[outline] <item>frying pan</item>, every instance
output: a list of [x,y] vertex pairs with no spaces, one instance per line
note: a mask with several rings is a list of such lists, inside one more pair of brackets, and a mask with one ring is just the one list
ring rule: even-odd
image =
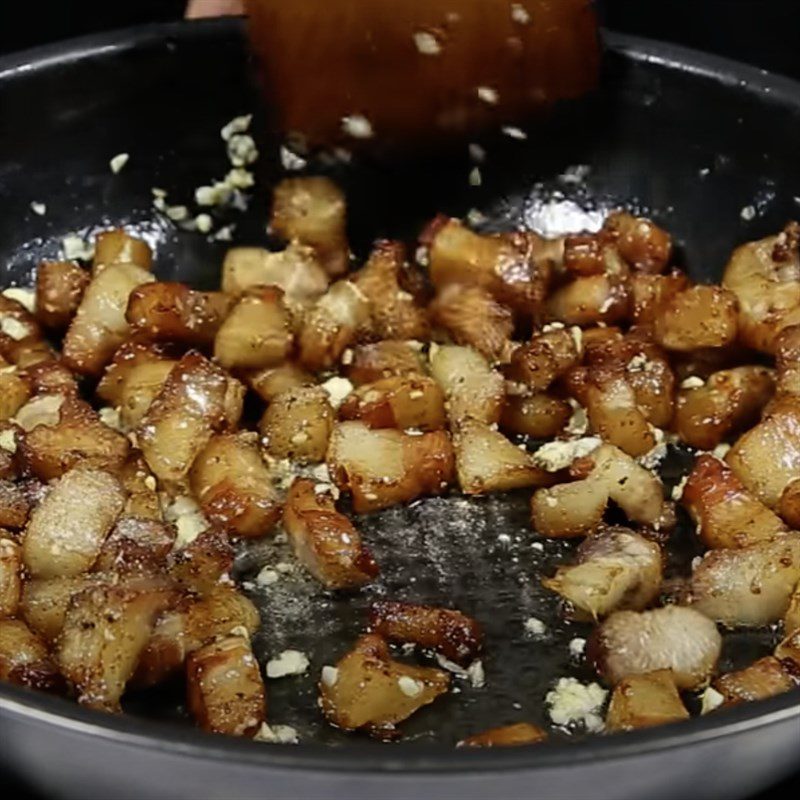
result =
[[[0,761],[54,796],[89,798],[169,798],[495,796],[594,798],[741,798],[788,774],[800,754],[800,697],[796,692],[665,728],[566,743],[562,735],[537,748],[467,752],[453,749],[454,741],[485,728],[524,719],[543,724],[542,698],[556,676],[570,674],[589,680],[592,671],[569,660],[568,641],[587,629],[563,621],[556,601],[538,588],[540,577],[569,555],[569,543],[536,543],[527,521],[524,494],[480,499],[438,498],[370,517],[359,524],[384,571],[380,582],[363,596],[327,596],[294,572],[268,590],[250,587],[265,621],[253,644],[262,659],[291,646],[310,654],[310,675],[269,682],[269,719],[298,728],[302,744],[292,748],[201,735],[183,721],[179,687],[132,699],[125,717],[103,716],[61,699],[0,685]],[[361,255],[377,235],[411,239],[432,213],[482,210],[487,230],[526,224],[554,233],[560,225],[591,224],[600,209],[621,204],[651,214],[677,237],[680,258],[696,278],[717,279],[733,245],[776,230],[800,209],[800,161],[797,157],[800,84],[710,55],[608,33],[606,73],[600,90],[583,104],[558,111],[526,141],[490,140],[482,187],[468,187],[469,161],[460,148],[411,161],[330,168],[347,189],[355,251]],[[3,284],[26,283],[38,259],[56,256],[61,235],[121,223],[147,237],[157,251],[160,276],[215,287],[225,244],[178,231],[151,209],[151,186],[167,188],[171,203],[189,199],[195,186],[227,171],[218,129],[232,117],[259,107],[238,21],[152,26],[72,41],[0,60],[0,243]],[[314,677],[342,654],[363,624],[365,607],[377,596],[449,604],[475,615],[486,626],[486,686],[480,690],[458,680],[459,690],[405,723],[403,744],[390,746],[340,734],[321,724],[314,700]],[[257,193],[247,213],[234,216],[237,244],[265,244],[267,186],[280,175],[268,118],[256,118],[263,148]],[[776,633],[767,631],[727,635],[722,666],[726,670],[770,652]],[[271,540],[242,551],[236,569],[246,582],[261,565],[289,559]],[[531,615],[545,620],[549,629],[542,640],[526,639],[522,622]],[[681,534],[672,569],[681,571],[693,554],[690,536]],[[107,161],[121,151],[132,155],[124,172],[112,176]],[[684,454],[674,452],[665,477],[673,480]],[[47,203],[46,216],[32,214],[30,202]]]

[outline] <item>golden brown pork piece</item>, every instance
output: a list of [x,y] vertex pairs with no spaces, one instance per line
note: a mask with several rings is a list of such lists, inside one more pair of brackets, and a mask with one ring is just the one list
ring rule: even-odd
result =
[[582,335],[579,328],[568,329],[555,323],[543,330],[534,334],[530,342],[519,347],[514,351],[505,374],[509,379],[525,385],[531,392],[541,392],[547,390],[555,380],[565,374],[579,363],[582,355]]
[[339,276],[347,271],[350,253],[346,229],[346,201],[342,190],[328,178],[316,176],[283,179],[273,190],[273,205],[270,225],[272,232],[288,241],[298,241],[314,249],[327,273],[332,276]]
[[342,363],[344,374],[356,386],[374,382],[385,378],[426,374],[420,343],[394,340],[386,340],[378,342],[358,345],[343,354]]
[[266,714],[266,692],[259,665],[253,654],[248,639],[242,636],[232,635],[209,644],[193,652],[188,656],[186,668],[187,692],[187,707],[198,725],[205,731],[233,736],[252,736],[264,721]]
[[632,675],[622,680],[615,688],[611,698],[606,718],[606,730],[612,732],[625,731],[656,726],[673,722],[689,719],[689,715],[679,695],[672,672],[668,669],[664,669],[642,674]]
[[576,564],[559,567],[554,577],[542,580],[543,585],[568,601],[580,618],[599,619],[618,609],[642,610],[652,603],[660,592],[663,574],[661,548],[654,542],[626,528],[614,527],[603,530],[587,539],[578,549]]
[[499,302],[525,315],[538,315],[545,299],[550,282],[551,262],[546,256],[547,244],[535,234],[507,234],[483,236],[472,232],[457,220],[439,217],[431,223],[422,238],[430,247],[430,279],[438,291],[452,284],[483,289],[491,293]]
[[372,430],[361,422],[342,422],[334,428],[327,454],[327,464],[334,481],[340,490],[351,492],[355,513],[366,513],[413,500],[423,495],[438,495],[446,491],[454,476],[454,459],[453,448],[447,433],[442,431],[413,435],[390,429]]
[[450,676],[441,670],[407,665],[391,659],[387,642],[377,634],[367,634],[358,639],[353,648],[332,668],[324,668],[320,685],[322,711],[329,722],[345,730],[366,729],[371,735],[381,738],[393,736],[397,724],[447,691]]
[[261,457],[258,445],[258,436],[253,431],[214,435],[195,460],[189,475],[192,492],[209,520],[232,534],[248,537],[258,537],[270,532],[280,517],[280,504],[271,483],[270,474]]
[[458,747],[475,747],[484,748],[531,745],[545,741],[548,737],[547,732],[532,724],[523,722],[506,726],[490,729],[469,737],[458,743]]
[[699,378],[690,378],[684,381],[678,393],[673,426],[682,441],[697,449],[711,450],[723,441],[729,434],[746,428],[753,424],[773,395],[775,383],[771,369],[758,366],[744,366],[714,373],[704,381]]
[[482,648],[483,633],[479,623],[474,619],[457,610],[390,601],[379,601],[371,607],[369,625],[371,631],[394,643],[413,643],[423,648],[437,651],[450,660],[459,664],[467,664],[473,661]]
[[430,336],[430,325],[425,310],[416,304],[413,294],[404,290],[401,279],[405,263],[405,250],[399,242],[379,241],[375,245],[367,264],[353,276],[353,281],[370,303],[370,327],[372,335],[382,340],[427,340]]
[[18,611],[21,598],[23,571],[22,551],[19,544],[7,536],[7,532],[0,530],[0,553],[0,619],[16,616]]
[[77,310],[85,290],[91,278],[89,272],[73,262],[45,261],[39,264],[36,277],[36,317],[46,327],[59,330],[66,328]]
[[191,351],[185,355],[171,371],[163,387],[149,408],[136,431],[138,444],[150,468],[158,479],[167,482],[178,482],[186,477],[196,457],[206,445],[213,434],[234,428],[241,417],[245,387],[223,370],[198,353]]
[[152,251],[147,243],[141,239],[131,236],[122,229],[118,228],[104,231],[97,234],[96,238],[92,269],[94,275],[109,265],[124,264],[132,264],[148,272],[152,270],[153,262],[153,256]]
[[369,551],[362,543],[360,534],[347,517],[336,511],[333,499],[329,491],[317,491],[317,487],[312,480],[298,478],[293,483],[286,499],[283,520],[298,560],[327,589],[348,589],[357,588],[372,581],[378,573],[378,568]]
[[587,653],[604,679],[611,685],[616,685],[626,678],[659,670],[671,669],[678,689],[695,689],[706,684],[714,671],[721,651],[722,639],[714,623],[695,609],[678,606],[667,606],[643,612],[622,611],[614,613],[596,630],[587,646]]
[[47,646],[23,621],[14,619],[0,619],[0,680],[14,684],[47,691],[53,691],[63,688],[63,680],[49,653]]
[[685,352],[708,347],[722,347],[733,343],[736,338],[738,305],[735,293],[717,286],[696,285],[665,300],[657,310],[653,328],[655,340],[667,350]]
[[767,656],[740,670],[723,675],[714,681],[713,687],[724,696],[724,706],[730,706],[774,696],[792,690],[800,685],[800,665],[791,659],[780,659],[773,656]]
[[734,251],[724,273],[722,285],[735,294],[738,300],[738,323],[740,340],[747,346],[763,352],[774,353],[778,336],[784,328],[800,323],[800,224],[791,221],[780,234],[745,244]]
[[128,301],[126,318],[132,329],[130,334],[138,340],[176,342],[190,346],[203,347],[211,344],[234,302],[232,298],[221,292],[200,292],[178,282],[154,282],[139,287],[132,292]]
[[758,542],[771,540],[788,529],[782,520],[748,491],[725,463],[713,456],[704,454],[698,457],[683,489],[682,501],[697,525],[698,535],[706,546],[716,549],[745,547]]
[[339,418],[343,420],[360,420],[373,428],[417,429],[424,431],[438,430],[446,427],[445,404],[444,394],[438,383],[431,377],[410,375],[406,377],[396,376],[361,385],[346,398],[339,409]]

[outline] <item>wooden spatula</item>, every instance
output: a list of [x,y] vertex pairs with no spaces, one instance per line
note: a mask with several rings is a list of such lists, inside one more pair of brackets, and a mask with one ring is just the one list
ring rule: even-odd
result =
[[353,146],[360,144],[408,145],[517,124],[531,114],[560,100],[578,97],[595,85],[599,73],[600,51],[597,20],[590,0],[310,0],[245,0],[252,42],[262,66],[266,93],[283,133],[312,147]]

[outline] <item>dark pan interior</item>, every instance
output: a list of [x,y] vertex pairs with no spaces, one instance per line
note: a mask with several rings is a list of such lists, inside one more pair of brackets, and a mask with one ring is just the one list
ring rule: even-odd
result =
[[[651,214],[678,239],[680,259],[696,278],[716,279],[734,245],[773,231],[800,212],[800,159],[796,158],[800,100],[795,84],[747,70],[728,72],[719,60],[684,62],[612,35],[602,89],[583,105],[560,111],[522,143],[503,136],[484,142],[488,153],[481,188],[469,187],[466,147],[420,160],[332,170],[348,190],[353,243],[360,256],[378,235],[413,239],[423,223],[438,212],[460,215],[475,207],[485,214],[487,229],[508,229],[524,223],[551,230],[566,220],[590,220],[592,211],[622,204]],[[157,29],[122,44],[0,70],[0,284],[26,283],[39,258],[57,256],[59,238],[67,233],[124,224],[146,236],[158,250],[159,275],[215,288],[225,245],[177,230],[152,210],[150,188],[167,188],[171,202],[188,202],[195,186],[224,175],[228,167],[218,129],[233,116],[260,108],[237,25],[199,24],[172,38]],[[564,623],[557,603],[538,582],[569,554],[572,545],[538,540],[527,524],[527,493],[467,501],[458,497],[429,500],[376,515],[359,523],[383,570],[379,582],[359,596],[326,595],[298,572],[265,589],[251,589],[265,621],[254,645],[264,658],[290,647],[307,652],[312,665],[308,675],[269,682],[271,721],[294,725],[304,741],[344,742],[345,738],[320,722],[314,684],[322,665],[335,662],[361,629],[369,602],[378,596],[455,606],[477,617],[486,628],[485,689],[457,679],[458,690],[404,724],[405,740],[451,743],[483,728],[524,719],[545,724],[542,699],[557,675],[592,679],[592,671],[569,658],[569,639],[587,634],[587,626]],[[258,190],[247,214],[231,213],[224,221],[236,222],[235,244],[264,244],[269,185],[279,177],[276,141],[268,136],[266,120],[256,112],[263,154],[258,166]],[[775,631],[728,635],[723,668],[755,659],[774,646]],[[169,689],[131,699],[131,712],[156,717],[181,716],[179,692]],[[281,545],[266,540],[243,552],[238,567],[248,581],[261,565],[292,561]],[[679,531],[674,571],[685,571],[694,551],[686,528]],[[549,626],[543,639],[526,637],[522,623],[533,615]],[[107,168],[111,156],[129,151],[131,163],[116,177]],[[588,166],[586,181],[575,183],[560,177],[577,164]],[[44,218],[30,212],[32,200],[48,204]],[[668,468],[674,476],[683,456],[673,452]],[[740,213],[749,205],[757,212],[749,222]]]

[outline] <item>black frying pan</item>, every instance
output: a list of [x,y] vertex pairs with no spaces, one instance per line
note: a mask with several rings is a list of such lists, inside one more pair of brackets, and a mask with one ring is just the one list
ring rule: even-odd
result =
[[[522,719],[543,722],[542,697],[555,676],[571,673],[589,680],[590,670],[570,663],[567,642],[586,629],[561,622],[556,601],[539,588],[539,577],[568,555],[569,544],[547,543],[543,552],[533,548],[524,495],[475,501],[445,497],[363,521],[364,534],[384,570],[380,584],[362,597],[342,599],[325,595],[299,577],[255,594],[265,623],[254,644],[262,657],[294,645],[311,655],[312,675],[270,683],[270,721],[295,725],[304,743],[298,747],[276,747],[203,736],[177,720],[182,715],[171,690],[130,700],[130,716],[97,715],[58,699],[0,685],[0,758],[53,794],[72,797],[175,797],[503,796],[589,798],[743,797],[797,767],[800,748],[798,692],[673,727],[565,744],[558,737],[541,747],[501,752],[454,752],[452,742],[481,729]],[[468,161],[460,151],[402,164],[364,165],[335,175],[348,189],[355,247],[361,253],[378,234],[410,238],[438,210],[459,215],[476,206],[487,215],[487,228],[558,221],[560,212],[627,204],[652,214],[677,237],[687,267],[696,277],[717,278],[733,245],[776,230],[800,209],[800,162],[796,150],[800,121],[800,84],[723,60],[674,47],[610,35],[604,88],[586,103],[560,112],[526,142],[488,141],[490,156],[480,191],[467,186]],[[67,232],[125,222],[157,246],[160,275],[215,287],[223,248],[192,234],[180,234],[153,214],[149,188],[163,185],[178,202],[198,184],[227,170],[218,130],[229,118],[257,107],[238,22],[150,27],[51,47],[0,61],[0,245],[7,282],[25,283],[39,258],[56,255],[58,239]],[[322,664],[335,662],[363,624],[364,608],[375,595],[456,605],[481,620],[487,630],[486,688],[449,696],[404,724],[405,744],[390,747],[338,734],[319,722],[312,686]],[[722,667],[728,669],[772,651],[774,632],[728,635]],[[236,243],[264,244],[267,192],[265,187],[237,228]],[[243,552],[238,567],[244,580],[261,564],[284,558],[269,542]],[[521,622],[532,614],[549,622],[545,641],[525,640]],[[586,183],[575,186],[556,177],[576,163],[592,167]],[[262,188],[278,175],[274,143],[260,163]],[[109,158],[122,150],[132,153],[129,166],[114,178],[107,167]],[[44,218],[29,211],[32,200],[48,204]],[[758,212],[752,221],[742,219],[741,209],[752,204]]]

